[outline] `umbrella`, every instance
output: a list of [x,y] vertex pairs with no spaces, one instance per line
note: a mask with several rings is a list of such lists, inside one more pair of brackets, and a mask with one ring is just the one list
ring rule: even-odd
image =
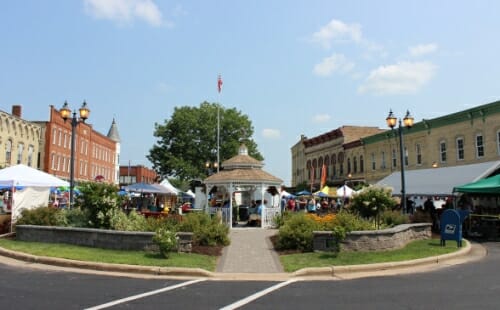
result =
[[142,183],[137,183],[126,186],[123,189],[127,191],[135,192],[148,193],[154,193],[167,194],[171,192],[158,184],[152,184],[144,183],[140,182]]
[[306,196],[311,195],[311,192],[309,192],[305,190],[301,191],[297,193],[296,192],[296,196]]
[[321,191],[317,191],[319,192],[316,192],[312,195],[319,197],[329,197],[329,195]]

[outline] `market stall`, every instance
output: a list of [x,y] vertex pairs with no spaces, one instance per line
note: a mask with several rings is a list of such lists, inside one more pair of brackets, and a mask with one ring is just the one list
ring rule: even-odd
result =
[[494,176],[452,188],[454,192],[463,194],[458,201],[458,208],[469,210],[471,213],[465,227],[467,233],[472,236],[480,236],[489,239],[497,239],[500,235],[500,174]]
[[0,171],[0,185],[3,189],[1,194],[2,202],[0,210],[2,225],[3,229],[15,222],[23,210],[28,209],[33,209],[39,207],[48,205],[51,187],[69,186],[69,183],[56,177],[25,165],[20,164],[2,169]]

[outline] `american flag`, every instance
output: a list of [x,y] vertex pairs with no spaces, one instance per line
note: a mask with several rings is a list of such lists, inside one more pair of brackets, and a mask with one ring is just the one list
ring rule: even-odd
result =
[[218,89],[219,94],[220,93],[222,89],[223,83],[221,75],[218,75],[217,85]]

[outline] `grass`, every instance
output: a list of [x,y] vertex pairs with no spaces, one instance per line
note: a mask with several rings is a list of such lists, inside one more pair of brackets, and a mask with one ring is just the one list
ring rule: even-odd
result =
[[[405,248],[391,251],[365,252],[341,252],[336,255],[332,253],[303,253],[284,255],[279,256],[285,272],[293,272],[302,268],[313,267],[321,267],[351,265],[377,263],[403,261],[440,255],[454,252],[458,250],[456,242],[448,241],[445,247],[440,247],[440,239],[430,239],[426,240],[420,240],[409,243]],[[463,246],[465,246],[467,241],[463,240]]]
[[[210,271],[215,271],[217,257],[190,253],[172,253],[167,260],[157,253],[141,251],[132,251],[110,250],[63,244],[30,242],[12,240],[8,239],[0,239],[0,247],[20,252],[41,256],[56,257],[84,261],[149,266],[199,268]],[[280,260],[286,272],[293,272],[302,268],[336,266],[390,262],[408,260],[440,255],[457,251],[456,242],[448,241],[445,247],[441,247],[438,239],[413,241],[402,249],[390,251],[370,252],[342,252],[336,255],[331,253],[304,253],[281,255]],[[464,240],[464,245],[468,242]]]
[[70,245],[65,244],[49,243],[29,242],[4,239],[0,239],[0,247],[20,252],[41,256],[64,258],[82,261],[122,264],[165,267],[180,267],[199,268],[211,271],[215,271],[217,257],[190,253],[179,253],[173,252],[167,260],[158,253],[142,251],[132,251],[112,250]]

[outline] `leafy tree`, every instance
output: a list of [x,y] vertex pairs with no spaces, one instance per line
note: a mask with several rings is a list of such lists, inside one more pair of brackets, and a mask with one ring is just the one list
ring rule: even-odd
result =
[[205,165],[207,161],[212,163],[217,161],[217,115],[219,109],[220,131],[220,161],[222,162],[236,155],[241,142],[244,142],[248,149],[249,155],[259,160],[264,159],[257,149],[257,145],[251,138],[254,130],[251,122],[248,117],[234,108],[227,109],[215,103],[202,102],[199,107],[184,106],[175,108],[173,115],[162,124],[155,123],[155,130],[154,135],[158,140],[147,157],[153,163],[153,167],[162,178],[169,177],[175,177],[181,180],[188,180],[206,177],[206,171]]

